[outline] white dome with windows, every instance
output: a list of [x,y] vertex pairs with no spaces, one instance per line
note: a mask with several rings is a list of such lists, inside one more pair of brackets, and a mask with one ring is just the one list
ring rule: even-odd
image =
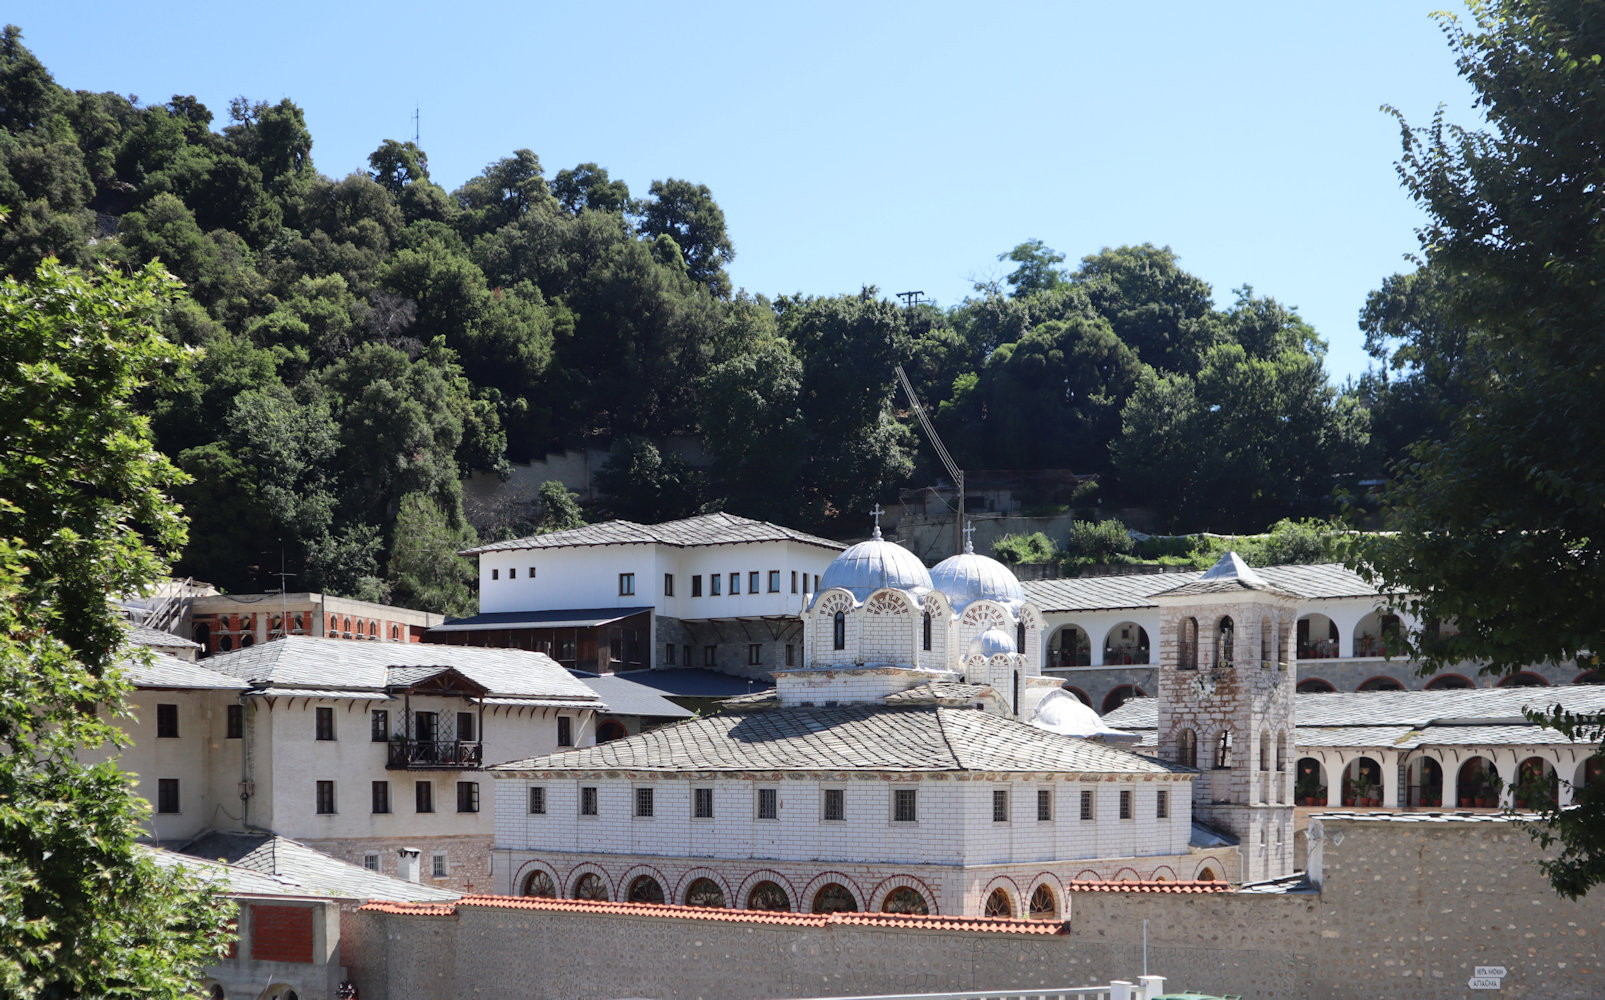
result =
[[907,549],[883,538],[878,525],[872,538],[848,548],[833,560],[822,576],[819,587],[821,593],[836,587],[850,591],[856,600],[863,601],[877,589],[892,588],[922,594],[932,589],[931,575],[919,558]]
[[979,656],[986,658],[999,654],[1014,654],[1018,652],[1014,637],[999,628],[992,628],[978,634],[971,642],[966,656]]
[[1025,593],[1019,580],[1004,564],[992,558],[975,553],[972,545],[967,542],[965,552],[945,559],[929,572],[933,586],[947,596],[955,612],[960,612],[967,606],[977,600],[987,599],[1010,605],[1024,601]]

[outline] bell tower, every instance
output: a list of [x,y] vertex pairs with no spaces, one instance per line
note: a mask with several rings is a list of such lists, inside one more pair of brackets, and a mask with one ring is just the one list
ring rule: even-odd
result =
[[1295,596],[1270,585],[1230,551],[1199,579],[1155,596],[1160,609],[1158,720],[1159,757],[1198,768],[1202,774],[1193,784],[1193,817],[1239,838],[1244,882],[1286,877],[1293,872],[1294,694],[1296,684],[1293,637],[1297,615]]

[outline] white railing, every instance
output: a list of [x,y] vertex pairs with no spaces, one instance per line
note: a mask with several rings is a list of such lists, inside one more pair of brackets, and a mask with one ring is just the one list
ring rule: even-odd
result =
[[837,997],[830,1000],[1153,1000],[1164,992],[1164,976],[1141,976],[1138,983],[1116,980],[1107,985],[1078,987],[969,991],[950,993],[932,993]]

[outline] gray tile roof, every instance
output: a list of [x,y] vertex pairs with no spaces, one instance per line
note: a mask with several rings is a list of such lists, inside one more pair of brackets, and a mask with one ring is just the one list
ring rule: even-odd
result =
[[653,606],[592,609],[553,609],[533,611],[493,612],[449,620],[428,630],[431,634],[476,631],[490,631],[525,628],[560,628],[593,627],[614,622],[635,615],[653,611]]
[[189,662],[170,655],[151,650],[145,663],[133,658],[121,661],[126,675],[135,688],[160,689],[242,690],[249,687],[244,681],[201,664]]
[[943,681],[934,681],[891,694],[882,700],[889,705],[912,704],[947,704],[956,706],[998,697],[996,690],[990,685]]
[[771,523],[720,512],[653,525],[645,525],[623,520],[610,521],[546,534],[487,544],[463,550],[460,554],[471,555],[489,552],[533,549],[652,543],[676,547],[732,544],[745,542],[792,541],[838,551],[847,547],[841,543]]
[[498,649],[438,644],[369,642],[298,636],[288,636],[209,658],[204,662],[212,669],[269,689],[284,688],[384,692],[391,667],[452,667],[499,696],[544,698],[595,707],[600,704],[594,692],[544,654],[514,649]]
[[[1156,608],[1155,595],[1197,583],[1203,575],[1199,570],[1185,573],[1165,573],[1027,581],[1023,583],[1028,598],[1046,612]],[[1272,588],[1305,600],[1320,600],[1344,598],[1377,598],[1377,590],[1357,574],[1338,564],[1266,566],[1255,571]]]
[[1110,747],[1047,732],[982,711],[928,706],[903,708],[860,705],[812,708],[795,707],[701,718],[593,747],[498,765],[490,770],[515,771],[792,771],[941,772],[970,771],[1152,774],[1191,773],[1191,769],[1166,764]]
[[667,719],[684,719],[692,717],[693,713],[662,696],[657,690],[637,682],[632,675],[601,675],[573,672],[578,679],[597,694],[611,714]]
[[129,634],[128,642],[152,648],[167,649],[171,648],[198,650],[202,648],[200,644],[172,633],[142,625],[124,623]]
[[333,857],[289,838],[267,835],[212,832],[188,844],[180,855],[230,866],[225,876],[231,884],[242,879],[234,891],[249,892],[256,890],[242,888],[250,879],[237,873],[248,872],[273,880],[289,895],[317,895],[360,900],[378,899],[398,901],[448,901],[458,899],[461,894],[430,885],[420,884],[384,875]]

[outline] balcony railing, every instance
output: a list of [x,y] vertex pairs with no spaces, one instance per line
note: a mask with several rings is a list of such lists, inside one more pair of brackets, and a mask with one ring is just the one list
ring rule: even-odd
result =
[[433,741],[423,741],[404,738],[394,738],[390,741],[387,769],[469,769],[482,767],[482,744],[476,741],[449,740]]

